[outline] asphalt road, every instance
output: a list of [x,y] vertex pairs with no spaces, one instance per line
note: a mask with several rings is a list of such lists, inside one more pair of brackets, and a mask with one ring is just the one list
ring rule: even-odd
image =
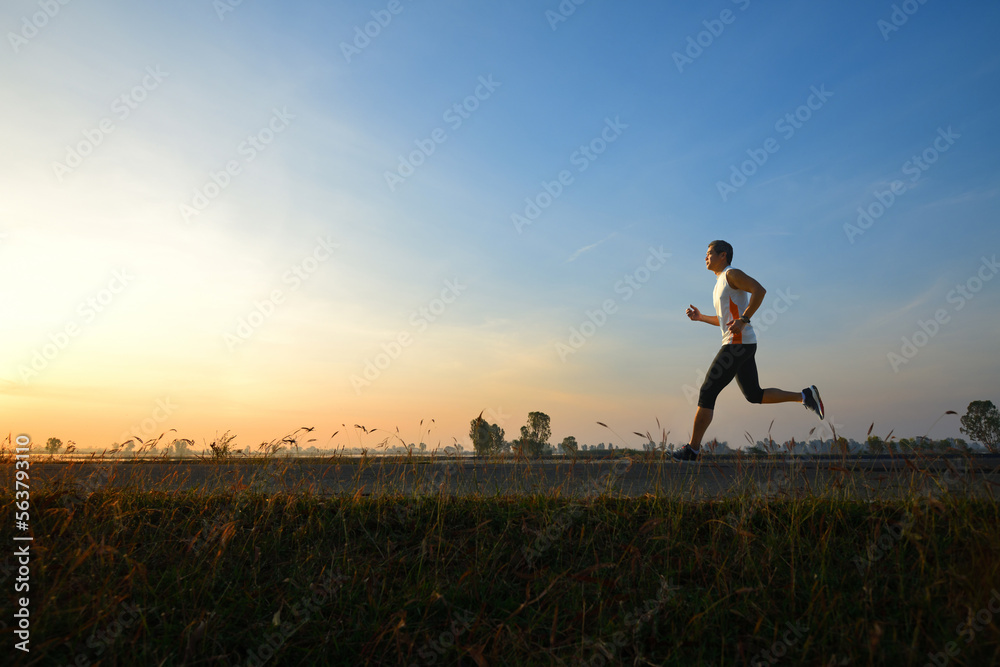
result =
[[[750,494],[779,497],[791,494],[848,494],[852,497],[870,498],[917,493],[951,493],[1000,498],[1000,456],[971,459],[863,460],[838,461],[764,461],[760,460],[647,463],[622,459],[594,462],[487,463],[468,460],[412,463],[381,461],[341,464],[289,459],[230,463],[172,462],[85,462],[55,463],[31,462],[30,481],[34,489],[54,484],[70,485],[84,495],[109,486],[161,491],[226,491],[247,489],[264,493],[309,491],[321,495],[400,495],[431,494],[502,496],[538,493],[578,497],[594,496],[604,493],[634,497],[649,494],[704,499]],[[13,490],[12,465],[4,465],[5,488]]]

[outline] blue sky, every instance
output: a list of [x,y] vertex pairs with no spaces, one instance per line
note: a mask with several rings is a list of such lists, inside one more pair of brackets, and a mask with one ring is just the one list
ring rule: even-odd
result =
[[[735,245],[735,263],[770,290],[759,315],[761,383],[790,390],[817,383],[839,432],[862,440],[868,428],[921,436],[940,414],[979,399],[998,400],[996,347],[1000,293],[990,260],[997,252],[999,53],[995,44],[1000,8],[989,2],[901,3],[892,27],[894,3],[779,4],[740,0],[678,8],[658,3],[585,2],[557,23],[560,3],[332,3],[202,0],[170,6],[72,2],[39,19],[47,4],[16,0],[0,10],[2,87],[0,241],[5,302],[2,405],[11,430],[98,446],[171,428],[199,443],[228,428],[248,444],[316,425],[319,444],[345,444],[330,434],[358,422],[418,438],[420,420],[434,419],[434,442],[467,442],[468,421],[484,409],[513,437],[532,409],[549,413],[556,441],[569,434],[590,443],[614,439],[596,420],[624,435],[664,425],[675,443],[687,438],[694,409],[689,396],[717,350],[720,332],[683,316],[688,303],[709,309],[714,277],[703,268],[705,246],[718,237]],[[709,436],[740,443],[745,432],[803,439],[818,423],[797,406],[749,406],[734,385],[723,393]],[[389,187],[386,176],[422,146],[411,174]],[[59,166],[89,136],[100,139],[71,171]],[[959,436],[957,418],[943,419],[930,435]],[[526,215],[527,199],[546,204],[528,226],[511,218]],[[859,207],[876,211],[893,200],[865,229],[856,227]],[[905,362],[891,361],[917,333],[922,343]],[[585,327],[584,344],[569,354],[563,349]],[[731,182],[734,167],[751,175]]]

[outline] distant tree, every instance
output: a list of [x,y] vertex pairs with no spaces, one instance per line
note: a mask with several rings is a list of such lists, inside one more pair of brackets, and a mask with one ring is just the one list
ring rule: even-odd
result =
[[190,448],[194,443],[190,440],[184,439],[177,439],[172,442],[173,452],[175,456],[180,457],[188,456]]
[[932,452],[946,452],[950,447],[950,443],[945,440],[935,440],[931,438],[923,437],[918,439],[918,446],[922,446]]
[[521,438],[517,438],[511,441],[511,446],[515,454],[519,456],[527,455],[528,451],[526,448],[524,443]]
[[526,426],[522,427],[521,431],[522,437],[527,437],[539,443],[546,444],[551,436],[550,417],[544,413],[540,412],[531,412],[528,416],[528,421]]
[[130,457],[133,455],[133,451],[135,447],[135,442],[131,438],[121,445],[121,450],[125,455]]
[[482,456],[498,453],[504,450],[505,446],[504,438],[505,434],[503,429],[496,424],[488,424],[482,417],[482,413],[477,417],[470,421],[470,439],[472,440],[475,453]]
[[540,456],[548,442],[551,435],[550,420],[549,416],[541,412],[531,412],[528,416],[527,424],[520,429],[521,437],[516,443],[524,455],[531,456],[536,458]]
[[508,446],[505,440],[505,431],[498,424],[491,424],[489,428],[490,447],[492,452],[499,453],[505,450]]
[[867,438],[866,443],[868,452],[873,455],[879,455],[884,453],[886,449],[885,442],[880,437],[872,435]]
[[578,449],[578,445],[575,436],[566,436],[560,445],[561,450],[566,454],[571,455],[575,455]]
[[50,437],[47,441],[45,448],[47,453],[51,455],[56,455],[62,447],[63,443],[60,439],[54,437]]
[[997,446],[1000,442],[1000,412],[992,401],[985,400],[971,402],[967,409],[967,414],[960,418],[962,426],[960,431],[987,447],[992,452],[997,453]]
[[480,456],[485,456],[489,454],[491,441],[489,433],[489,424],[482,417],[482,412],[480,415],[470,421],[470,429],[469,436],[473,444],[474,452]]
[[915,449],[922,450],[933,453],[939,452],[942,453],[947,451],[950,447],[950,443],[945,440],[937,441],[925,436],[918,436],[915,440]]

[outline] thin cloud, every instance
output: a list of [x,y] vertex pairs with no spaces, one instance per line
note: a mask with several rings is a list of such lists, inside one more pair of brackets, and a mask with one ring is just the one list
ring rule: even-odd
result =
[[564,263],[569,263],[575,260],[583,254],[599,246],[617,235],[617,231],[599,241],[583,247],[575,251]]

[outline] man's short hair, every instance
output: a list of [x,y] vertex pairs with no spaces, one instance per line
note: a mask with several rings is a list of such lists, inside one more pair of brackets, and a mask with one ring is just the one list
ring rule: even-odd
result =
[[712,248],[715,253],[725,253],[727,257],[727,264],[732,264],[733,258],[733,247],[727,242],[723,240],[714,240],[709,244],[709,248]]

